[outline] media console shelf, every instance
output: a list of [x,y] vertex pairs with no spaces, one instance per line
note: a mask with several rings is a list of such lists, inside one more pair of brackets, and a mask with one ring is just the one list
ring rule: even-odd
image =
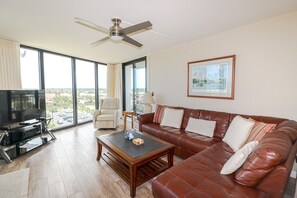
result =
[[6,163],[11,163],[13,159],[36,148],[56,139],[54,135],[47,127],[51,120],[51,118],[40,117],[41,118],[29,120],[27,121],[13,124],[2,127],[0,127],[0,157],[6,161]]

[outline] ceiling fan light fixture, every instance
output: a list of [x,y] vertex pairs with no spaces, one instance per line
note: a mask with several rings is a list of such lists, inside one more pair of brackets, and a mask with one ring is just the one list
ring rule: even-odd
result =
[[123,35],[112,35],[111,34],[110,39],[114,41],[118,41],[123,39]]

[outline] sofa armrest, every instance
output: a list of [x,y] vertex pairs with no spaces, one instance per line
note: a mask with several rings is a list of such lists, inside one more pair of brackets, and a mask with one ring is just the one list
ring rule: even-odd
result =
[[155,113],[149,113],[145,114],[142,114],[137,116],[137,119],[139,123],[139,131],[142,131],[142,124],[151,123],[153,122],[154,114]]

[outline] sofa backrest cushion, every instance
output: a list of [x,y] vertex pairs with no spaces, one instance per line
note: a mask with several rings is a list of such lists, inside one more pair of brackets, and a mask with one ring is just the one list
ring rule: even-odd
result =
[[190,117],[198,119],[200,114],[200,110],[193,109],[183,108],[184,110],[184,114],[182,122],[181,128],[184,129],[187,127],[188,123],[188,121]]
[[240,169],[236,171],[235,177],[235,181],[241,185],[250,186],[254,186],[266,175],[274,169],[274,167],[286,160],[289,154],[290,150],[292,146],[292,143],[290,139],[286,134],[279,132],[272,132],[263,137],[260,142],[252,153],[247,159],[243,165]]

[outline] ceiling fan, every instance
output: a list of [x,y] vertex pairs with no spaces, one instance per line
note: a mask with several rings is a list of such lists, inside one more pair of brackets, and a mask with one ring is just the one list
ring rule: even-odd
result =
[[92,46],[96,46],[105,42],[109,40],[115,41],[119,41],[121,40],[133,45],[137,47],[142,47],[143,45],[130,37],[128,35],[133,33],[137,33],[141,30],[148,30],[152,28],[152,25],[150,21],[148,21],[134,25],[124,28],[120,28],[121,19],[116,17],[112,18],[111,20],[113,24],[109,29],[105,28],[78,17],[74,18],[75,22],[86,27],[90,28],[95,30],[110,35],[106,37],[92,43],[91,44]]

